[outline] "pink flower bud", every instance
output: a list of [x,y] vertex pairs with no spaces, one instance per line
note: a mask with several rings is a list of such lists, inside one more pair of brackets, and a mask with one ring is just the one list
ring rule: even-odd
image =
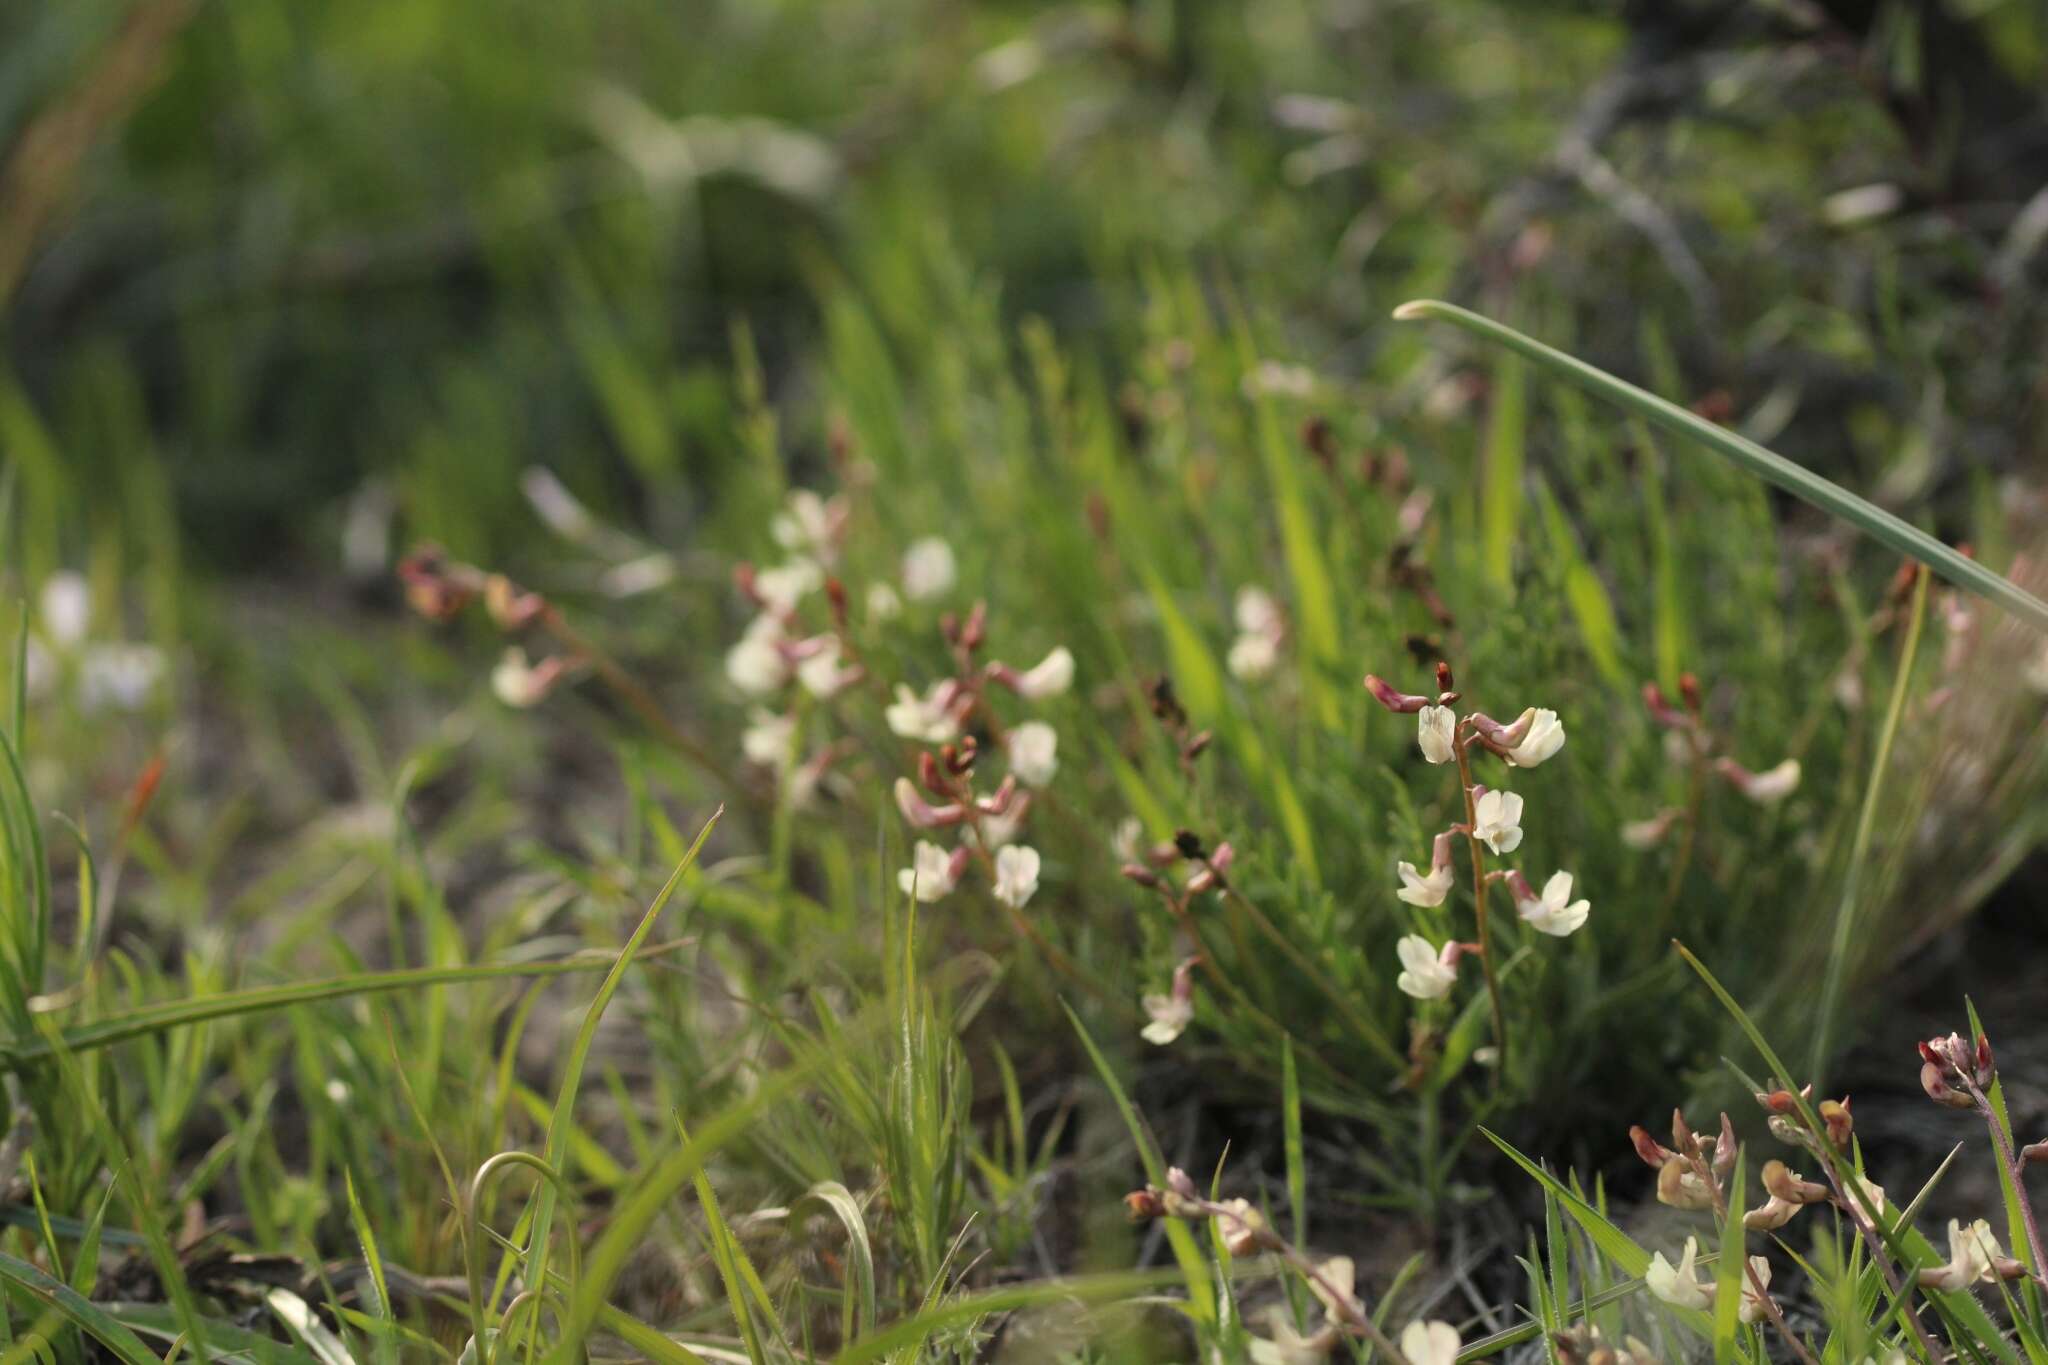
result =
[[1364,680],[1364,686],[1380,704],[1390,711],[1399,714],[1411,714],[1417,712],[1430,703],[1430,697],[1401,693],[1375,675],[1368,674]]
[[1644,684],[1642,690],[1643,700],[1653,719],[1658,725],[1673,729],[1684,728],[1690,723],[1686,716],[1671,706],[1661,688],[1652,680]]
[[1127,879],[1145,888],[1154,888],[1160,885],[1160,879],[1156,873],[1140,864],[1134,863],[1126,863],[1119,868],[1120,874]]
[[898,778],[894,788],[894,795],[900,811],[908,823],[917,828],[924,829],[958,824],[967,818],[967,809],[956,803],[934,805],[924,800],[908,778]]

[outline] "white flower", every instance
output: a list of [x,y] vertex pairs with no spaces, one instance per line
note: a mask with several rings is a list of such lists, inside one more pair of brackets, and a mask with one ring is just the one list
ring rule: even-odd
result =
[[892,619],[900,615],[902,608],[901,599],[893,588],[885,582],[876,582],[869,587],[866,597],[866,606],[869,619],[878,622]]
[[1309,1287],[1313,1295],[1324,1307],[1327,1320],[1334,1323],[1346,1322],[1346,1309],[1356,1309],[1355,1286],[1355,1264],[1350,1257],[1336,1256],[1325,1260],[1318,1266],[1319,1280],[1309,1280]]
[[1570,901],[1574,878],[1569,872],[1558,871],[1546,882],[1539,898],[1517,896],[1516,907],[1521,919],[1539,932],[1558,937],[1568,936],[1584,924],[1590,913],[1589,901],[1583,899]]
[[1042,788],[1049,784],[1057,768],[1057,733],[1051,725],[1041,721],[1029,721],[1018,725],[1007,734],[1007,741],[1011,770],[1027,787]]
[[752,586],[766,609],[778,615],[787,615],[802,598],[822,586],[824,578],[823,571],[817,563],[807,558],[796,558],[783,565],[755,573]]
[[1788,796],[1798,787],[1801,777],[1801,766],[1798,760],[1788,758],[1766,771],[1755,774],[1743,788],[1744,794],[1759,804],[1772,804]]
[[789,665],[782,651],[783,629],[774,617],[764,614],[753,619],[740,639],[728,652],[724,661],[727,679],[743,694],[752,697],[764,696],[780,688],[789,678]]
[[1270,675],[1278,661],[1279,647],[1276,638],[1260,634],[1244,634],[1237,637],[1228,652],[1227,667],[1232,676],[1247,682],[1259,681]]
[[1475,807],[1476,821],[1474,833],[1497,854],[1510,853],[1521,844],[1523,834],[1520,823],[1524,805],[1523,798],[1516,793],[1498,790],[1486,790],[1478,799]]
[[1025,825],[1032,801],[1031,793],[1015,794],[1001,813],[980,813],[976,827],[984,847],[999,848],[1014,841]]
[[1665,808],[1647,819],[1627,822],[1621,826],[1620,835],[1623,843],[1631,849],[1641,851],[1653,848],[1664,842],[1676,820],[1681,817],[1682,811],[1676,808]]
[[1170,993],[1147,993],[1142,996],[1142,1004],[1149,1021],[1141,1031],[1141,1038],[1153,1044],[1163,1046],[1175,1041],[1186,1029],[1192,1020],[1194,1011],[1192,1001]]
[[75,572],[66,570],[51,574],[45,581],[39,595],[39,618],[50,645],[61,651],[67,651],[83,641],[90,625],[90,591],[85,577]]
[[905,684],[897,684],[895,690],[896,700],[885,708],[885,718],[891,730],[901,737],[923,743],[946,743],[957,737],[959,726],[951,708],[953,689],[949,683],[943,681],[934,685],[921,697]]
[[1461,1346],[1460,1334],[1452,1324],[1438,1320],[1411,1322],[1403,1332],[1399,1342],[1400,1352],[1411,1365],[1454,1365]]
[[853,671],[841,669],[841,648],[837,639],[828,636],[823,638],[814,650],[797,665],[796,672],[798,678],[807,691],[822,699],[831,699],[859,675]]
[[1742,1277],[1742,1295],[1738,1310],[1738,1316],[1743,1323],[1754,1324],[1765,1316],[1765,1300],[1761,1291],[1767,1291],[1771,1277],[1771,1266],[1764,1256],[1752,1256],[1748,1258],[1749,1273]]
[[1443,963],[1438,950],[1420,935],[1409,934],[1402,937],[1397,944],[1397,955],[1404,969],[1397,979],[1398,989],[1418,999],[1435,999],[1445,996],[1457,979],[1455,969]]
[[89,647],[82,656],[78,688],[78,701],[81,709],[88,712],[107,708],[132,712],[142,707],[167,669],[165,655],[153,645],[113,643]]
[[926,601],[944,594],[952,588],[957,578],[957,567],[953,551],[945,540],[935,535],[914,541],[907,549],[902,560],[901,573],[905,594],[911,601]]
[[1014,685],[1019,695],[1032,700],[1040,700],[1063,694],[1071,686],[1074,674],[1074,658],[1064,645],[1053,648],[1041,662],[1018,676]]
[[1119,822],[1111,841],[1112,852],[1121,863],[1137,862],[1144,833],[1142,821],[1134,816],[1128,816]]
[[1456,718],[1450,707],[1425,704],[1418,713],[1418,742],[1425,759],[1432,764],[1440,764],[1452,761],[1454,757]]
[[1234,604],[1234,618],[1239,631],[1248,635],[1276,635],[1284,628],[1281,612],[1274,598],[1257,586],[1244,586],[1237,591]]
[[749,724],[741,736],[742,752],[749,761],[780,771],[790,763],[792,745],[797,723],[794,715],[778,714],[760,706],[749,711]]
[[1453,870],[1448,863],[1435,867],[1426,877],[1411,863],[1402,861],[1397,863],[1397,872],[1403,884],[1396,894],[1399,899],[1410,904],[1425,907],[1436,907],[1443,903],[1453,883]]
[[1506,757],[1511,766],[1534,767],[1555,754],[1565,743],[1565,729],[1554,710],[1533,708],[1527,713],[1532,719],[1524,739]]
[[1711,1283],[1701,1283],[1695,1272],[1697,1238],[1688,1237],[1679,1264],[1674,1268],[1660,1252],[1655,1255],[1644,1276],[1645,1284],[1654,1297],[1673,1306],[1703,1310],[1712,1307],[1715,1286]]
[[995,881],[994,896],[1012,909],[1021,909],[1034,893],[1037,887],[1041,861],[1039,853],[1029,846],[1012,844],[999,848],[995,856]]
[[559,665],[550,666],[550,661],[538,666],[530,664],[525,651],[517,646],[506,649],[491,674],[492,689],[500,701],[509,706],[523,709],[535,706],[547,695],[559,674]]
[[813,490],[799,489],[790,493],[784,508],[772,517],[770,527],[772,536],[785,550],[815,557],[829,564],[836,556],[840,530],[843,523],[843,509],[830,504]]
[[1285,633],[1284,618],[1276,601],[1260,587],[1246,586],[1240,588],[1235,598],[1234,617],[1240,633],[1229,651],[1227,665],[1232,675],[1246,682],[1258,681],[1269,675],[1278,662],[1280,645]]
[[912,867],[899,870],[898,877],[899,888],[919,901],[930,903],[940,900],[954,889],[956,884],[952,857],[942,846],[921,839],[915,846]]
[[1977,1282],[1993,1283],[1998,1277],[1992,1263],[2001,1257],[2002,1252],[1988,1222],[1980,1219],[1966,1227],[1953,1219],[1948,1222],[1949,1260],[1944,1266],[1921,1269],[1918,1278],[1922,1286],[1952,1292],[1962,1290]]

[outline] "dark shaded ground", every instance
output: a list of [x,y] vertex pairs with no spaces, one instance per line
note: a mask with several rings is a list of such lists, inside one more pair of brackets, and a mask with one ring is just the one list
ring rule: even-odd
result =
[[[1950,1218],[1988,1217],[2002,1229],[2001,1202],[1987,1136],[1972,1115],[1935,1106],[1919,1089],[1916,1042],[1948,1031],[1967,1031],[1966,994],[1974,1001],[1994,1048],[2016,1135],[2022,1143],[2048,1137],[2048,981],[2042,971],[2043,890],[2048,887],[2048,855],[2035,854],[1972,920],[1931,944],[1905,967],[1862,1029],[1862,1039],[1840,1066],[1841,1087],[1849,1093],[1868,1163],[1886,1189],[1908,1198],[1959,1141],[1969,1144],[1931,1199],[1921,1223],[1932,1234]],[[2036,1178],[2036,1199],[2048,1198],[2048,1182]]]

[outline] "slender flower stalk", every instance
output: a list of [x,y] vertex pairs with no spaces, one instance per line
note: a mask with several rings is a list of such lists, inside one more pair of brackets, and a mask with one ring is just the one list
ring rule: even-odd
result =
[[1209,1217],[1226,1224],[1226,1241],[1236,1255],[1264,1249],[1273,1253],[1313,1288],[1332,1316],[1349,1333],[1365,1338],[1389,1365],[1411,1365],[1407,1357],[1379,1327],[1353,1292],[1332,1282],[1315,1262],[1282,1236],[1243,1200],[1220,1202],[1199,1196],[1187,1175],[1176,1168],[1169,1172],[1167,1189],[1149,1186],[1126,1197],[1126,1207],[1137,1217]]
[[1471,769],[1469,749],[1473,737],[1462,730],[1453,745],[1466,811],[1465,833],[1471,861],[1478,954],[1488,995],[1496,1052],[1496,1063],[1492,1070],[1492,1085],[1497,1088],[1506,1071],[1508,1056],[1508,1036],[1489,929],[1488,885],[1483,847],[1478,834],[1477,791]]

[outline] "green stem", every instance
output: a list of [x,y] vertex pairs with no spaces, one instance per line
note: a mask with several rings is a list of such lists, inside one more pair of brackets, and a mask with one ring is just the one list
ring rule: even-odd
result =
[[1928,576],[1924,570],[1917,573],[1906,635],[1844,874],[1842,896],[1838,902],[1814,1035],[1815,1041],[1809,1072],[1818,1093],[1831,1044],[1834,1019],[1847,971],[1847,960],[1854,928],[1864,866],[1873,834],[1878,805],[1909,688],[1925,616]]
[[1477,834],[1476,800],[1468,750],[1470,736],[1454,736],[1453,748],[1457,761],[1466,814],[1466,832],[1473,876],[1476,934],[1484,979],[1488,993],[1497,1055],[1492,1073],[1492,1087],[1497,1090],[1507,1069],[1508,1043],[1504,1011],[1494,964],[1489,925],[1487,884],[1481,843]]

